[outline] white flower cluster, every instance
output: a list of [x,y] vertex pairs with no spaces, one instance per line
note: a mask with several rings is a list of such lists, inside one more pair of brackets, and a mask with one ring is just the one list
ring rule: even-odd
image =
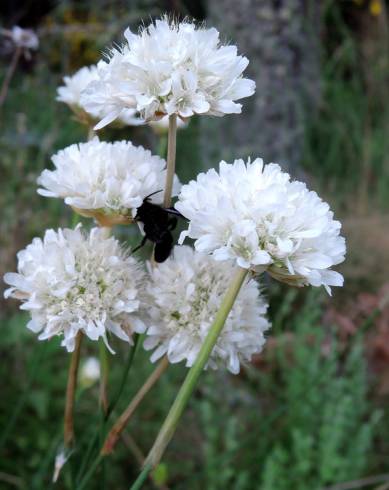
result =
[[[131,220],[142,203],[144,198],[155,192],[151,199],[156,203],[162,203],[163,192],[157,192],[164,189],[166,176],[166,161],[140,146],[136,147],[126,140],[112,143],[100,141],[95,138],[89,142],[71,145],[53,156],[52,160],[55,166],[55,170],[44,170],[38,179],[38,184],[42,187],[37,190],[42,196],[63,198],[67,204],[79,210],[88,212],[95,211],[103,215],[117,215],[126,217]],[[175,196],[179,188],[179,181],[175,178],[173,191]]]
[[[186,367],[192,366],[208,333],[225,294],[226,288],[234,271],[233,265],[217,263],[211,258],[197,252],[187,246],[176,246],[172,256],[157,267],[149,267],[151,281],[147,288],[149,306],[150,324],[144,346],[148,350],[156,348],[151,357],[152,363],[167,353],[169,361],[174,363],[186,360]],[[265,341],[264,332],[271,326],[265,317],[267,304],[259,291],[258,285],[253,279],[243,285],[210,357],[208,364],[213,369],[219,365],[227,367],[234,374],[239,372],[241,362],[250,360],[253,354],[261,351]]]
[[[193,365],[217,314],[231,278],[238,267],[259,273],[266,271],[278,280],[297,286],[308,285],[330,287],[343,285],[343,277],[331,268],[344,260],[345,241],[328,205],[302,183],[295,181],[276,164],[264,165],[261,159],[250,161],[237,160],[232,164],[220,162],[219,173],[213,168],[182,188],[175,208],[189,221],[188,229],[181,234],[180,243],[187,237],[195,239],[195,249],[178,245],[165,263],[150,265],[147,276],[135,259],[123,250],[114,238],[107,238],[103,229],[94,228],[87,235],[79,229],[47,230],[43,240],[37,238],[18,254],[18,273],[7,273],[3,279],[11,286],[4,295],[22,300],[21,308],[32,313],[28,327],[45,340],[60,334],[63,338],[62,345],[73,352],[77,334],[81,332],[93,340],[103,339],[108,346],[109,332],[131,344],[133,332],[146,332],[145,349],[154,351],[150,357],[153,362],[165,355],[173,363],[184,361],[188,367]],[[83,122],[100,121],[95,128],[101,128],[117,119],[126,124],[154,122],[154,131],[165,131],[169,115],[178,115],[181,124],[195,114],[222,115],[241,112],[241,105],[236,101],[253,94],[255,83],[242,76],[249,60],[238,55],[236,46],[222,46],[217,29],[207,29],[187,21],[177,23],[164,17],[133,35],[128,29],[125,33],[127,44],[119,49],[112,49],[108,60],[80,70],[73,76],[64,78],[65,85],[58,88],[58,100],[68,104]],[[95,138],[89,142],[72,145],[52,156],[55,170],[44,170],[38,179],[40,195],[61,198],[81,214],[94,217],[102,226],[133,222],[139,208],[148,196],[153,204],[161,204],[167,176],[166,161],[145,149],[124,141],[109,143]],[[267,304],[254,280],[245,280],[208,361],[209,368],[226,367],[231,373],[238,373],[242,362],[249,361],[254,353],[260,352],[265,342],[264,332],[271,326],[266,318]],[[175,223],[167,217],[164,230],[164,211],[159,208],[153,217],[148,229],[166,238],[167,253],[173,240],[169,234]],[[93,362],[89,365],[91,378],[97,376],[98,366]],[[178,179],[174,175],[173,196],[181,190]]]
[[14,26],[9,32],[9,36],[12,40],[16,47],[21,48],[25,50],[37,50],[39,46],[39,40],[36,34],[32,29],[28,29],[22,28],[18,26]]
[[247,58],[238,55],[236,46],[221,46],[218,32],[215,28],[207,29],[187,21],[176,23],[164,18],[156,21],[134,35],[128,28],[125,33],[127,43],[121,48],[111,50],[108,62],[100,61],[98,65],[99,80],[90,83],[81,96],[83,106],[91,113],[98,111],[104,106],[107,114],[96,128],[100,128],[116,119],[125,108],[136,109],[145,120],[157,119],[163,115],[177,114],[184,119],[197,114],[221,115],[241,112],[241,105],[235,101],[253,95],[256,84],[251,80],[243,78],[242,74],[248,64]]
[[136,260],[125,253],[114,238],[104,238],[104,229],[93,228],[89,234],[84,234],[78,226],[75,230],[67,229],[55,231],[47,230],[43,240],[36,237],[28,247],[18,253],[18,273],[7,273],[4,277],[5,282],[11,286],[5,293],[5,297],[13,297],[22,301],[21,309],[29,311],[32,316],[27,327],[37,333],[41,332],[38,338],[44,340],[59,335],[63,337],[62,344],[70,352],[74,350],[76,336],[80,331],[92,340],[102,338],[109,348],[107,336],[110,332],[126,342],[132,343],[132,332],[144,332],[145,326],[142,320],[140,292],[144,279],[144,273]]
[[308,191],[304,183],[290,180],[290,176],[281,170],[278,164],[264,165],[262,160],[258,158],[251,163],[237,160],[232,164],[221,162],[218,174],[214,169],[198,175],[197,179],[182,187],[176,209],[190,220],[189,227],[180,237],[181,241],[187,236],[196,239],[195,246],[196,250],[210,254],[218,261],[233,260],[241,267],[258,271],[268,270],[271,275],[280,280],[299,286],[310,284],[314,286],[324,285],[329,293],[331,286],[342,286],[344,277],[329,268],[344,261],[345,249],[345,239],[339,235],[341,224],[335,221],[327,203],[323,202],[314,191]]
[[[65,76],[63,80],[64,85],[57,88],[57,100],[66,103],[75,113],[80,115],[87,112],[85,107],[81,100],[81,94],[91,82],[97,81],[99,78],[97,65],[92,65],[87,67],[83,67],[71,76]],[[124,125],[139,126],[145,122],[137,116],[137,111],[132,108],[124,108],[118,116],[118,122]],[[103,119],[106,115],[107,108],[105,104],[93,107],[89,112],[89,115],[96,121]]]

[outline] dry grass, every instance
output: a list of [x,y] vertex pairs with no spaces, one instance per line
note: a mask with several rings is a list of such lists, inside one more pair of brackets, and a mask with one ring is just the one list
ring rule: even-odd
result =
[[346,277],[351,280],[366,283],[374,289],[382,285],[389,278],[389,215],[382,215],[377,213],[372,215],[350,217],[343,220],[344,233],[346,237],[348,246],[348,259],[343,266],[343,271]]

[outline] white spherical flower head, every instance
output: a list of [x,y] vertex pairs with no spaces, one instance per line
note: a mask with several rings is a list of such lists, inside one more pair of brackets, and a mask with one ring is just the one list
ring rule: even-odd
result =
[[33,332],[40,333],[39,340],[45,340],[58,335],[63,337],[62,344],[71,353],[74,349],[76,336],[80,331],[92,340],[103,339],[108,347],[108,334],[112,333],[124,341],[132,343],[132,332],[144,332],[145,327],[141,319],[142,304],[140,297],[143,287],[144,273],[137,261],[122,250],[117,240],[104,237],[104,229],[94,228],[87,234],[83,234],[79,225],[76,229],[47,230],[43,240],[37,238],[25,249],[18,253],[18,273],[6,273],[3,280],[11,286],[5,293],[5,297],[13,297],[22,301],[21,309],[29,311],[32,317],[27,326]]
[[[146,197],[156,192],[150,199],[155,203],[161,203],[163,198],[163,192],[157,192],[164,189],[166,176],[166,162],[141,146],[137,147],[126,141],[110,143],[101,141],[96,138],[86,143],[74,144],[60,151],[51,158],[56,170],[44,170],[38,179],[39,188],[38,193],[44,196],[51,197],[63,198],[66,204],[70,205],[82,214],[94,216],[104,225],[104,219],[120,220],[116,222],[130,222],[135,217],[137,208],[141,206]],[[176,196],[179,189],[179,182],[175,177],[173,192]]]
[[[92,110],[88,111],[81,100],[81,93],[88,87],[90,83],[99,80],[98,65],[92,65],[87,67],[83,67],[71,76],[64,76],[64,85],[57,88],[57,100],[66,103],[79,117],[87,122],[87,112],[93,121],[99,121],[107,115],[107,109],[109,112],[109,107],[105,104],[95,105]],[[134,126],[144,124],[144,121],[137,116],[137,112],[135,108],[124,108],[118,116],[118,122],[124,125],[130,125]]]
[[[166,354],[170,362],[175,363],[185,360],[187,368],[192,366],[198,355],[222,302],[234,268],[232,264],[216,262],[204,254],[200,254],[187,246],[176,246],[171,257],[156,267],[149,267],[150,281],[147,288],[149,303],[150,326],[147,331],[147,337],[144,344],[146,350],[155,349],[151,357],[152,363]],[[208,366],[212,368],[223,366],[236,375],[239,371],[241,362],[250,360],[253,354],[261,351],[265,341],[264,332],[271,326],[265,317],[267,305],[260,293],[258,285],[253,279],[244,283],[242,287],[209,359]]]
[[330,267],[343,262],[345,254],[345,239],[339,235],[341,224],[333,219],[333,215],[327,203],[323,202],[316,193],[307,189],[304,183],[290,180],[290,176],[276,164],[264,165],[260,158],[246,164],[240,159],[231,164],[220,162],[219,174],[213,169],[199,175],[196,180],[182,187],[176,209],[189,219],[189,227],[180,237],[181,243],[186,236],[196,239],[195,247],[198,251],[210,254],[217,260],[234,260],[240,267],[260,272],[266,270],[277,279],[298,286],[310,285],[317,286],[323,285],[330,294],[330,286],[343,286],[343,277]]
[[80,98],[81,92],[93,81],[98,80],[97,66],[95,65],[83,67],[76,72],[71,76],[65,76],[63,79],[64,85],[57,88],[57,100],[65,103],[71,106],[76,106],[81,107]]
[[253,95],[255,88],[254,81],[244,78],[243,73],[248,64],[247,58],[238,55],[236,46],[221,45],[218,31],[213,28],[208,29],[188,21],[177,23],[165,17],[144,28],[137,34],[133,34],[128,28],[125,33],[126,44],[119,49],[114,48],[110,51],[108,62],[100,62],[99,81],[93,82],[82,95],[83,102],[90,112],[104,104],[109,106],[108,115],[96,128],[100,128],[112,121],[118,116],[123,108],[135,106],[145,120],[154,120],[164,115],[176,114],[182,118],[187,118],[196,114],[221,115],[241,112],[241,105],[235,101]]

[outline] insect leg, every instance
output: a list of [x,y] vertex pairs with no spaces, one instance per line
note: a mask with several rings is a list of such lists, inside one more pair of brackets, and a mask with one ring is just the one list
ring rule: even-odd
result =
[[132,250],[131,254],[135,253],[137,251],[144,246],[147,240],[147,236],[144,236],[140,244],[136,248]]

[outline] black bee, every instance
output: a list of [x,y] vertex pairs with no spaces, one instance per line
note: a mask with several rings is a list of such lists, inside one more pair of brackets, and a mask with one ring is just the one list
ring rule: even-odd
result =
[[144,198],[142,205],[138,209],[134,219],[143,223],[143,230],[145,235],[140,245],[133,250],[133,253],[138,250],[149,240],[155,244],[154,255],[155,261],[159,263],[164,262],[169,256],[173,247],[173,241],[172,230],[174,230],[177,224],[177,216],[182,217],[180,213],[173,208],[166,208],[150,202],[150,197],[160,191],[158,191]]

